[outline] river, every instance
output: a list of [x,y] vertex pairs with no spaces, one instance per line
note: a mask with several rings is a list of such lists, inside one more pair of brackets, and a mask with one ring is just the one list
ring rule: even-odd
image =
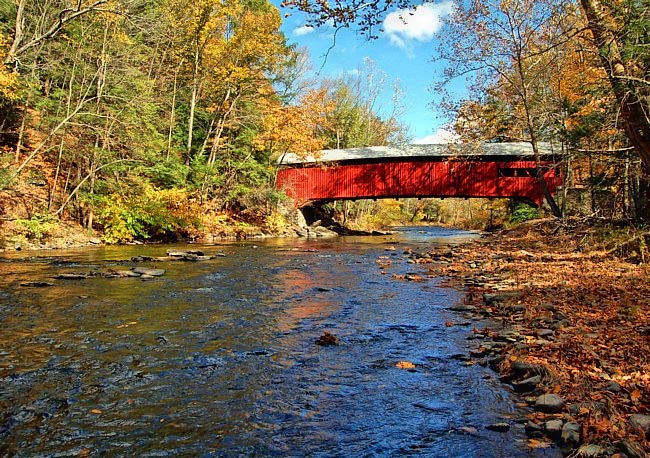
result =
[[[405,228],[390,236],[336,238],[324,240],[284,239],[224,243],[216,245],[105,247],[61,251],[6,253],[0,260],[0,410],[0,456],[166,456],[373,457],[377,456],[486,457],[559,456],[552,450],[529,451],[515,399],[490,370],[458,359],[470,349],[468,338],[473,324],[445,327],[447,321],[463,321],[448,308],[462,299],[460,291],[440,286],[440,277],[414,282],[393,279],[392,274],[425,273],[425,267],[406,263],[405,248],[424,250],[434,244],[456,244],[473,234],[438,228]],[[58,273],[129,269],[132,255],[163,256],[167,249],[200,249],[216,258],[198,262],[138,263],[167,270],[164,276],[147,281],[137,278],[51,279]],[[325,331],[337,336],[340,345],[322,346],[314,343]],[[512,424],[508,432],[493,432],[485,427],[498,421]],[[22,286],[28,281],[47,281],[54,285],[40,288]],[[415,369],[396,367],[399,361],[413,362]],[[389,266],[382,270],[376,261],[381,258]]]

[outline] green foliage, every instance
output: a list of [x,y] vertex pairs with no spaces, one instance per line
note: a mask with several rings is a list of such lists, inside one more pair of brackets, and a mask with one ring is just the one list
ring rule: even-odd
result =
[[539,209],[526,204],[519,204],[511,214],[509,219],[510,223],[519,223],[530,220],[539,218],[540,214]]
[[152,183],[157,186],[165,188],[180,187],[186,185],[188,175],[190,171],[190,167],[183,164],[175,158],[171,158],[156,162],[150,165],[144,170],[142,172],[148,175]]
[[58,220],[52,216],[48,215],[36,215],[28,219],[17,219],[16,222],[17,226],[21,228],[21,232],[28,240],[39,243],[43,242],[49,238],[59,226]]
[[128,242],[135,239],[158,238],[173,238],[187,234],[201,226],[200,210],[196,204],[188,199],[186,191],[179,189],[157,190],[149,187],[143,195],[126,198],[118,195],[112,195],[102,199],[97,216],[97,221],[104,231],[104,241],[108,243]]

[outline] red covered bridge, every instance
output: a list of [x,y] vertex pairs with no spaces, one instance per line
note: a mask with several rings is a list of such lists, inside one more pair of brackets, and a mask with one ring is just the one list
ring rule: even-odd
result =
[[[518,198],[539,205],[544,201],[541,186],[536,176],[536,163],[530,143],[487,143],[476,146],[453,144],[427,145],[409,145],[402,147],[369,147],[346,149],[324,150],[316,157],[301,158],[290,153],[280,159],[277,186],[303,206],[311,202],[369,198],[446,197],[497,197]],[[552,149],[547,143],[539,146],[545,182],[553,195],[561,181]]]

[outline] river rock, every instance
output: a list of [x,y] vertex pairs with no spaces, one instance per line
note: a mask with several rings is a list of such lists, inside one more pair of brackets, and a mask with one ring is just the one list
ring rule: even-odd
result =
[[616,444],[618,449],[625,454],[628,458],[648,458],[642,447],[637,443],[629,441],[621,441]]
[[486,426],[486,429],[494,431],[502,432],[506,432],[509,431],[510,427],[511,426],[507,423],[503,422],[497,422],[499,423],[494,423]]
[[167,255],[171,257],[181,257],[189,255],[200,256],[204,256],[204,252],[200,250],[185,250],[181,251],[167,250]]
[[526,308],[527,307],[521,304],[516,304],[514,305],[508,306],[505,310],[506,313],[511,314],[525,312]]
[[161,276],[165,274],[165,270],[163,269],[158,269],[142,267],[136,267],[131,270],[136,273],[142,275],[140,276],[146,275],[154,277],[157,276]]
[[313,228],[310,232],[314,233],[318,237],[337,237],[338,235],[337,233],[333,231],[321,226],[318,226]]
[[586,444],[579,447],[577,456],[587,458],[596,458],[605,455],[605,449],[599,445],[593,444]]
[[127,271],[117,271],[115,272],[118,277],[140,277],[140,274],[130,270],[125,270]]
[[449,307],[449,310],[457,312],[472,312],[476,310],[476,307],[471,305],[458,304],[451,307]]
[[560,437],[562,430],[564,422],[559,419],[553,419],[555,420],[550,420],[544,423],[544,429],[550,437]]
[[541,426],[534,422],[529,420],[525,425],[525,429],[526,433],[529,437],[543,437],[543,431]]
[[541,338],[543,338],[553,336],[555,335],[555,332],[551,329],[540,329],[536,331],[537,336]]
[[512,363],[510,368],[511,372],[512,378],[518,378],[529,377],[535,375],[547,375],[547,370],[544,366],[537,364],[529,363],[521,361],[516,361]]
[[486,305],[493,305],[497,303],[503,302],[505,300],[522,296],[522,292],[516,291],[511,292],[493,293],[484,293],[483,298]]
[[43,281],[27,281],[29,282],[24,282],[20,283],[20,286],[27,287],[47,287],[54,286],[54,283]]
[[561,441],[564,446],[573,448],[577,447],[580,443],[580,434],[581,428],[578,423],[568,422],[563,425],[561,435]]
[[640,414],[634,414],[629,417],[630,424],[636,428],[641,429],[647,433],[650,432],[650,415]]
[[565,402],[563,398],[553,393],[545,394],[540,396],[536,399],[535,406],[536,410],[547,413],[558,413],[564,408]]
[[88,274],[78,273],[62,273],[56,275],[55,278],[60,279],[84,279],[88,278]]
[[444,412],[448,411],[453,410],[453,405],[446,403],[438,401],[433,400],[431,401],[422,401],[412,404],[416,407],[426,410],[434,412]]
[[516,392],[520,392],[520,393],[532,391],[541,383],[541,375],[536,375],[520,381],[512,383],[513,388]]
[[318,338],[315,342],[317,345],[326,346],[338,345],[340,343],[339,342],[338,338],[334,335],[328,332],[324,332],[324,334]]

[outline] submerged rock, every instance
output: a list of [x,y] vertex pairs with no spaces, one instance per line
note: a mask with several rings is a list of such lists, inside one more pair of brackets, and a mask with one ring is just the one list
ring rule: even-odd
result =
[[324,332],[324,334],[318,338],[315,342],[317,345],[326,346],[338,345],[339,341],[337,337],[332,334],[328,332]]
[[146,275],[155,277],[156,276],[161,276],[165,274],[165,270],[163,269],[158,269],[142,267],[136,267],[132,269],[132,271],[142,276]]
[[486,426],[486,429],[494,431],[502,432],[506,432],[509,431],[510,427],[511,426],[507,423],[503,422],[497,422],[499,423],[494,423]]
[[88,278],[88,274],[78,273],[62,273],[56,275],[55,278],[60,279],[84,279]]
[[24,282],[20,283],[20,286],[29,287],[46,287],[55,286],[55,284],[50,282],[42,281],[27,281],[29,282]]

